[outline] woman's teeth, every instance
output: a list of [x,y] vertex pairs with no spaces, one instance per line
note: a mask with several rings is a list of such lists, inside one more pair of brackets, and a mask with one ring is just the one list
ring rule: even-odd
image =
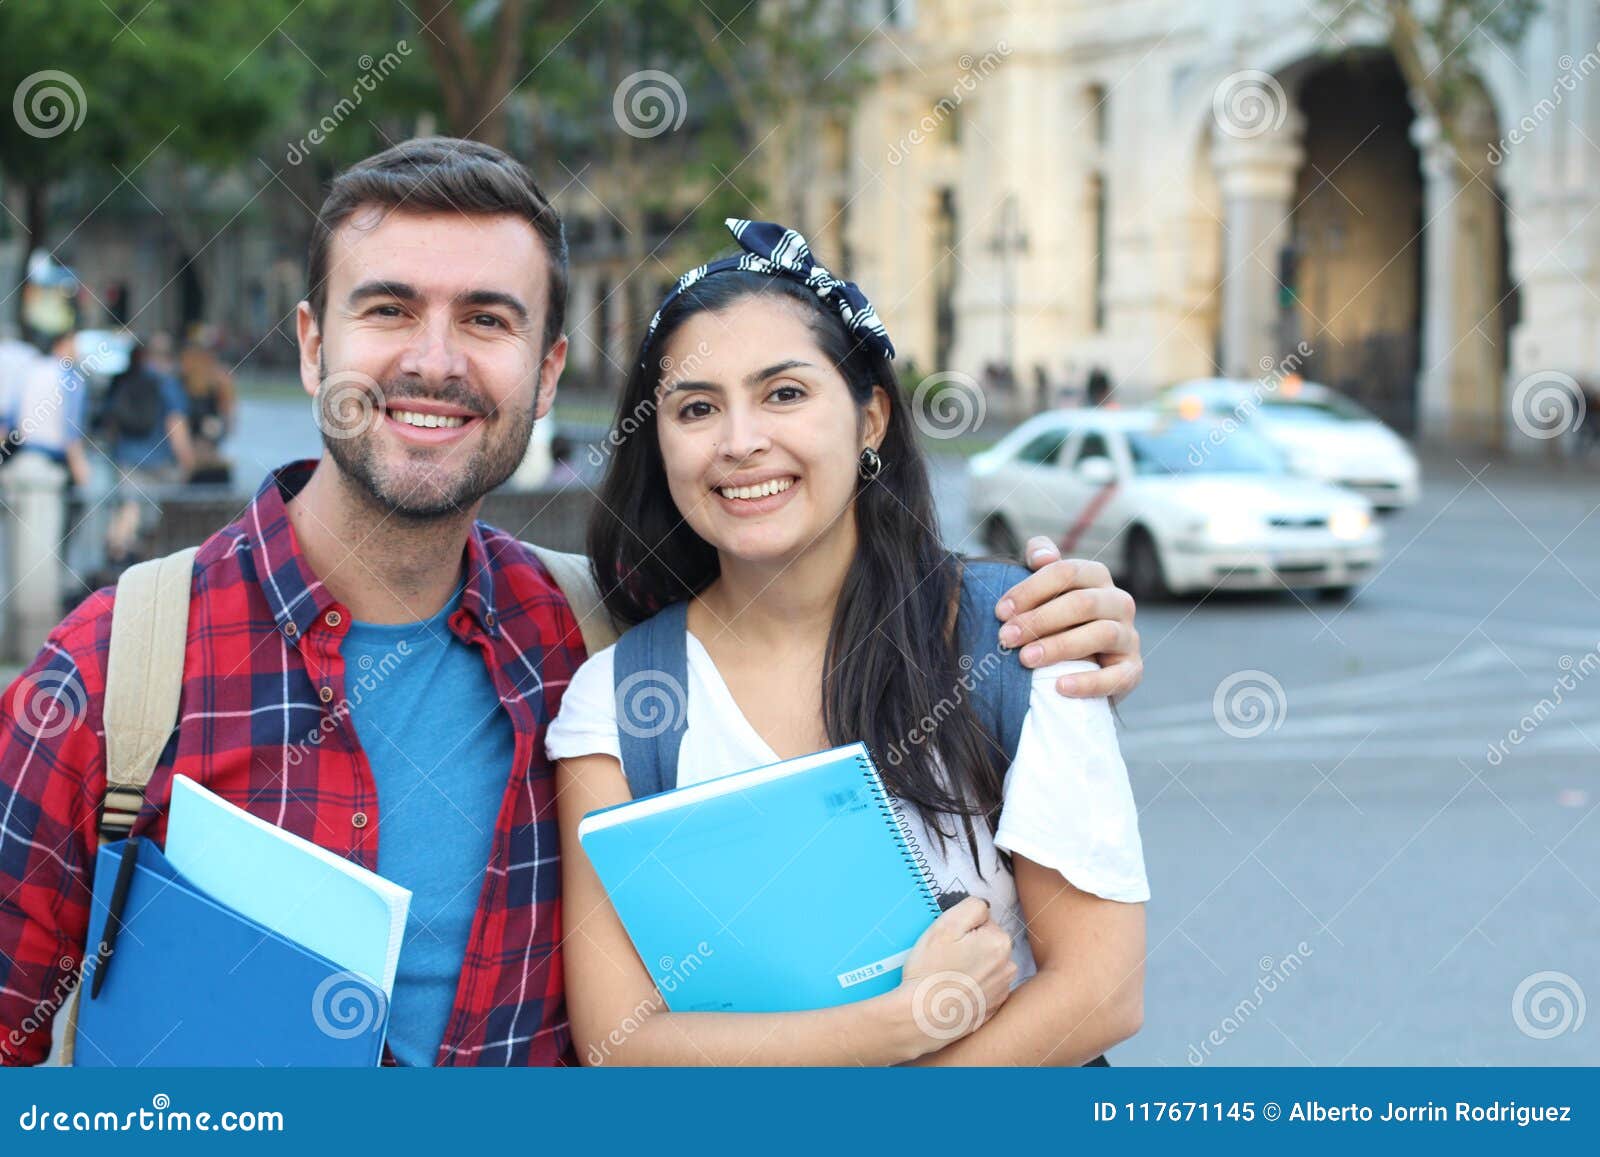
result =
[[769,480],[753,486],[737,487],[719,487],[718,492],[726,499],[754,499],[768,496],[788,490],[796,480],[791,478]]
[[447,416],[394,409],[390,409],[387,414],[396,420],[414,426],[428,428],[455,428],[464,424],[465,419],[458,416]]

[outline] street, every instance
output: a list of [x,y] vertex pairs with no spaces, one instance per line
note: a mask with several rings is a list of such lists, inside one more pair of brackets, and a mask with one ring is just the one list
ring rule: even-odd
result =
[[[1428,461],[1419,505],[1388,519],[1384,567],[1348,605],[1302,600],[1293,594],[1213,596],[1139,608],[1146,669],[1143,686],[1121,707],[1122,743],[1137,800],[1151,888],[1144,1030],[1112,1054],[1113,1063],[1170,1065],[1593,1064],[1600,1060],[1600,1011],[1584,1008],[1600,992],[1600,675],[1600,477],[1569,471],[1435,456]],[[938,495],[947,533],[965,533],[964,476],[955,460],[943,460]]]

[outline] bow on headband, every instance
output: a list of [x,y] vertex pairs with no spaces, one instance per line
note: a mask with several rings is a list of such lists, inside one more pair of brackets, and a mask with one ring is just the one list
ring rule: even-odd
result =
[[645,345],[654,336],[664,311],[683,291],[711,274],[732,270],[750,271],[797,280],[813,290],[822,301],[839,315],[853,335],[887,359],[894,358],[894,348],[871,303],[854,283],[840,279],[816,262],[805,239],[796,231],[774,223],[731,218],[724,221],[745,253],[704,264],[682,275],[649,322]]

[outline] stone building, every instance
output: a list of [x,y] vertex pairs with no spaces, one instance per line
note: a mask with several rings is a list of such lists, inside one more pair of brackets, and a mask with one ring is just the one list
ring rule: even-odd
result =
[[1123,398],[1135,401],[1174,381],[1216,373],[1257,378],[1303,341],[1310,351],[1303,373],[1343,388],[1402,428],[1428,437],[1502,441],[1530,392],[1518,383],[1587,377],[1600,361],[1600,214],[1600,11],[1582,0],[1549,0],[1521,42],[1507,47],[1479,31],[1460,45],[1476,94],[1453,124],[1460,164],[1451,163],[1449,134],[1410,97],[1383,28],[1313,0],[1162,0],[1090,2],[922,0],[892,4],[867,44],[873,81],[854,105],[843,170],[820,180],[812,218],[827,250],[848,253],[852,275],[870,290],[898,345],[920,365],[983,378],[1008,363],[1023,407],[1040,404],[1041,386],[1079,384],[1092,366],[1107,369]]

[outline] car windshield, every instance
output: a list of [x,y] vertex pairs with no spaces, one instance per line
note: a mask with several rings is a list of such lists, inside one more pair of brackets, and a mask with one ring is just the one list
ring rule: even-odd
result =
[[1268,442],[1247,428],[1231,423],[1190,421],[1165,423],[1145,429],[1128,431],[1128,444],[1135,472],[1140,475],[1177,475],[1227,473],[1280,474],[1286,472],[1286,464],[1281,453]]
[[1262,413],[1268,420],[1313,425],[1374,421],[1374,416],[1356,403],[1340,395],[1330,394],[1317,399],[1268,398],[1263,401]]

